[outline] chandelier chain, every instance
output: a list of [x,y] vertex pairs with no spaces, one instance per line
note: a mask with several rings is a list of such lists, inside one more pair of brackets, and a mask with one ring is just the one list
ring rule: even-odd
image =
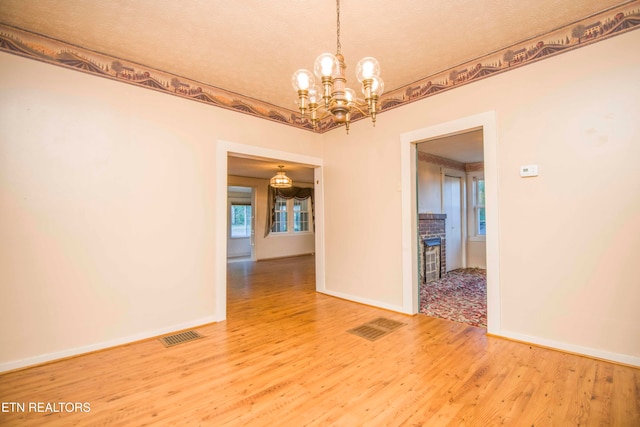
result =
[[336,53],[339,54],[341,53],[340,32],[340,0],[336,0],[337,18],[337,46]]
[[[297,102],[299,106],[301,120],[310,122],[314,130],[318,130],[319,125],[325,126],[325,118],[331,118],[337,125],[345,125],[348,135],[350,122],[352,118],[358,119],[363,116],[369,116],[375,127],[376,115],[379,111],[378,101],[384,90],[384,83],[379,75],[380,69],[378,61],[372,57],[364,57],[356,65],[356,78],[362,85],[362,92],[364,100],[358,99],[356,93],[353,89],[346,87],[347,81],[345,74],[345,60],[341,53],[341,43],[340,0],[336,0],[336,54],[324,53],[317,57],[314,66],[314,74],[306,69],[300,69],[293,73],[291,83],[298,96]],[[321,80],[322,86],[316,86],[314,75]]]

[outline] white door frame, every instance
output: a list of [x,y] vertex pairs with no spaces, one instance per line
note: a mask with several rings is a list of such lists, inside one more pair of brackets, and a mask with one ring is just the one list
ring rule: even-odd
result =
[[[299,163],[314,168],[315,257],[316,271],[316,290],[321,291],[325,290],[324,273],[325,266],[324,245],[324,205],[322,171],[322,159],[315,157],[226,141],[218,140],[216,144],[215,176],[216,180],[215,189],[216,195],[215,206],[226,206],[227,196],[228,154],[237,155]],[[216,321],[226,320],[227,296],[227,241],[227,216],[226,209],[218,209],[215,222],[216,238],[214,266],[215,270],[215,283],[214,287],[215,313]]]
[[487,233],[486,240],[487,264],[487,330],[489,334],[500,335],[501,327],[501,311],[499,263],[497,152],[496,113],[489,111],[416,130],[400,134],[401,160],[402,236],[403,302],[403,311],[413,314],[419,312],[418,273],[417,188],[416,144],[431,139],[462,133],[474,129],[483,128],[484,163],[486,190]]

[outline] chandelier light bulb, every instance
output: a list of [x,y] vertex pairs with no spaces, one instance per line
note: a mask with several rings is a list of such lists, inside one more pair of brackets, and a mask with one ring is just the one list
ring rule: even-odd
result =
[[336,72],[336,65],[337,61],[334,55],[330,53],[324,53],[317,57],[314,66],[314,71],[316,76],[320,78],[330,76],[334,76]]
[[349,88],[346,88],[345,91],[345,97],[347,100],[349,104],[354,103],[356,100],[356,94],[354,90]]
[[373,75],[373,63],[369,61],[368,61],[363,64],[363,77],[366,78],[371,78]]
[[333,65],[333,61],[329,58],[326,57],[322,59],[321,64],[321,71],[322,75],[326,76],[331,74],[332,72]]
[[309,86],[309,78],[304,74],[299,74],[298,77],[298,87],[301,89],[307,89]]
[[371,87],[372,93],[373,93],[379,96],[384,92],[384,81],[379,77],[375,77],[373,78],[372,89]]
[[318,100],[320,96],[320,92],[318,88],[315,86],[309,88],[308,92],[309,102],[313,104],[319,103],[318,102]]
[[302,90],[307,90],[314,85],[314,78],[312,74],[307,70],[303,69],[299,69],[293,74],[292,79],[292,85],[295,91]]
[[378,77],[380,73],[380,66],[378,62],[375,58],[371,57],[365,57],[358,62],[356,66],[356,76],[359,82],[361,82],[366,79],[370,79],[374,77]]

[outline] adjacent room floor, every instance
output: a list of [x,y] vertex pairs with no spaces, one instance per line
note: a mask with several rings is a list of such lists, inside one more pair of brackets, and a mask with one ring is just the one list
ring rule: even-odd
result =
[[449,271],[441,279],[422,284],[420,290],[420,312],[429,316],[436,317],[483,328],[487,326],[486,270],[475,268],[467,268]]

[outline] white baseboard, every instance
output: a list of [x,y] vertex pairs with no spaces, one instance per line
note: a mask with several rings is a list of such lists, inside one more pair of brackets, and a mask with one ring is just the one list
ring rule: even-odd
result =
[[221,321],[213,316],[209,316],[188,322],[167,327],[156,330],[144,332],[130,336],[74,348],[57,352],[45,354],[18,360],[8,362],[0,363],[0,372],[4,372],[40,364],[105,349],[167,334],[173,332],[193,328],[207,324]]
[[[570,353],[623,364],[627,365],[640,367],[640,357],[630,355],[615,353],[603,350],[586,347],[518,333],[510,331],[502,330],[496,333],[491,333],[491,335],[540,346]],[[323,289],[318,292],[343,299],[404,314],[413,314],[407,312],[400,306],[390,305],[379,301],[362,298],[348,294]]]
[[[197,327],[203,325],[220,321],[225,319],[218,319],[213,316],[203,318],[169,327],[103,342],[52,353],[45,354],[8,362],[0,363],[0,372],[4,372],[53,361],[113,347],[163,335],[173,332]],[[640,367],[640,357],[610,352],[603,350],[591,348],[503,330],[492,335],[576,354],[583,355],[599,359]],[[323,289],[322,293],[339,298],[404,314],[412,314],[404,311],[402,306],[392,305],[369,299]]]
[[404,314],[412,315],[413,313],[406,312],[402,306],[399,306],[388,304],[375,300],[368,299],[329,290],[325,289],[321,290],[317,290],[318,292],[346,300],[363,304],[396,312]]
[[531,336],[515,332],[503,330],[499,333],[491,334],[496,336],[541,346],[571,353],[623,364],[633,366],[640,367],[640,357],[631,355],[620,354],[598,349],[591,348],[547,339],[539,337]]

